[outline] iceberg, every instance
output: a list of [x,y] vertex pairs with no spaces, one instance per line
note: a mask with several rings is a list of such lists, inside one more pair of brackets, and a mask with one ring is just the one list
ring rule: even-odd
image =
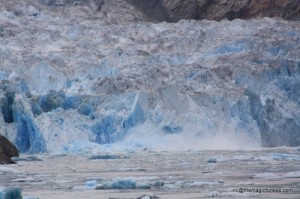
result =
[[14,187],[0,187],[0,199],[22,199],[22,193],[20,188]]

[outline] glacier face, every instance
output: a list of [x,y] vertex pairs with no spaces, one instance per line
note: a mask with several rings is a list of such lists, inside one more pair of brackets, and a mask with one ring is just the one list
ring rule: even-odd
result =
[[109,143],[116,147],[152,147],[165,150],[231,148],[266,146],[300,146],[300,74],[300,30],[299,21],[285,21],[280,19],[240,20],[215,22],[207,21],[182,20],[176,23],[160,23],[156,24],[142,21],[141,14],[123,0],[107,1],[96,14],[89,4],[66,6],[41,4],[33,1],[28,1],[12,7],[3,7],[0,13],[0,109],[0,131],[17,145],[20,152],[75,152],[98,148],[103,151]]

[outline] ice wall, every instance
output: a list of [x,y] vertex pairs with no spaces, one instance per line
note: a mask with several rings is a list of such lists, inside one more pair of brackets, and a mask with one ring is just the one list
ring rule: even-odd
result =
[[[240,20],[215,22],[211,21],[193,21],[183,20],[176,23],[158,23],[136,22],[129,13],[123,15],[126,22],[106,21],[108,18],[116,20],[119,15],[113,12],[105,18],[104,11],[120,4],[112,2],[106,2],[98,13],[90,11],[86,3],[76,6],[67,6],[62,13],[59,6],[50,6],[29,1],[29,4],[21,4],[17,11],[2,9],[0,13],[1,26],[0,33],[0,109],[0,132],[15,143],[21,152],[35,153],[40,152],[69,152],[109,146],[121,149],[128,147],[151,147],[165,150],[233,148],[265,146],[298,146],[300,142],[300,122],[299,118],[300,110],[300,63],[299,56],[300,36],[299,21],[286,21],[279,19]],[[31,10],[36,7],[37,15],[27,14]],[[90,18],[93,12],[96,18]],[[122,13],[125,9],[118,7]]]

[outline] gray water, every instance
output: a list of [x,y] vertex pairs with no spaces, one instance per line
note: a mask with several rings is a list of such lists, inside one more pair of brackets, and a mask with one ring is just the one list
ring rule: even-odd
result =
[[[242,150],[188,151],[184,152],[150,151],[145,150],[128,153],[105,154],[108,156],[98,156],[103,154],[87,155],[40,155],[36,156],[42,161],[18,161],[18,165],[0,166],[0,186],[16,186],[21,188],[24,196],[34,196],[43,199],[50,199],[83,198],[87,199],[130,198],[136,198],[145,194],[166,199],[187,199],[216,197],[229,198],[299,198],[300,190],[300,155],[296,148],[273,148],[275,149]],[[280,191],[279,193],[272,193],[266,191]]]

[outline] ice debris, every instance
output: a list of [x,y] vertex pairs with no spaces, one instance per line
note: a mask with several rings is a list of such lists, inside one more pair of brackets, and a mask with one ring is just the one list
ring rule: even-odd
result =
[[93,189],[97,190],[106,189],[149,189],[152,187],[163,187],[165,184],[165,182],[161,181],[158,177],[154,176],[142,176],[140,177],[125,177],[127,178],[120,177],[110,180],[102,178],[97,177],[97,179],[93,179],[91,178],[90,177],[88,181],[86,181],[85,186],[75,187],[78,189]]
[[137,198],[138,199],[159,199],[159,197],[154,195],[143,195]]
[[207,199],[208,198],[219,198],[217,197],[224,198],[244,198],[244,197],[246,198],[251,197],[256,198],[258,194],[256,193],[246,193],[230,192],[223,192],[213,191],[206,194]]
[[28,156],[26,157],[13,157],[11,158],[12,160],[17,162],[20,161],[43,161],[41,159],[36,156]]
[[213,198],[217,197],[221,197],[221,193],[217,191],[213,191],[211,192],[207,194],[206,193],[206,197],[213,197]]
[[217,163],[217,158],[209,158],[207,162],[208,163]]
[[279,178],[279,176],[273,173],[267,172],[265,173],[261,173],[255,174],[255,176],[253,177],[258,178]]
[[27,196],[23,197],[23,199],[40,199],[38,197],[32,196]]
[[288,172],[285,176],[289,178],[300,178],[300,171],[295,171],[291,172]]
[[138,182],[133,178],[119,178],[111,181],[107,181],[101,184],[97,184],[95,187],[96,190],[105,189],[150,189],[151,185],[146,182],[141,182],[143,183]]
[[19,173],[19,171],[15,169],[10,168],[2,166],[0,166],[0,174],[13,173]]
[[95,189],[95,188],[97,184],[97,180],[90,180],[85,183],[85,187],[88,189]]
[[296,161],[300,160],[300,156],[299,156],[292,154],[286,154],[276,153],[272,153],[268,155],[272,158],[274,159],[272,160],[278,160],[283,161],[281,160],[292,161],[292,160]]
[[104,154],[106,155],[94,155],[90,157],[89,156],[89,160],[93,160],[106,159],[104,160],[111,159],[125,159],[129,158],[128,156],[124,156],[116,155]]
[[174,182],[165,182],[163,186],[163,188],[174,189],[182,188],[195,187],[201,187],[217,185],[224,183],[224,180],[220,179],[219,180],[209,181],[198,180],[194,181],[184,181],[182,180]]
[[24,178],[18,178],[11,181],[14,182],[40,182],[43,180],[36,178],[38,179],[36,179],[32,177],[28,177]]

